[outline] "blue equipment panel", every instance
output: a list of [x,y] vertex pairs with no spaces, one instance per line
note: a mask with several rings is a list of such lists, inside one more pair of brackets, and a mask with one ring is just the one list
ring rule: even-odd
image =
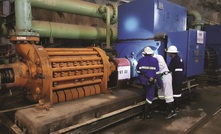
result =
[[[172,32],[168,33],[168,46],[173,45],[174,45],[178,48],[179,54],[179,55],[183,60],[184,64],[184,68],[185,76],[188,77],[189,77],[201,74],[204,72],[204,57],[205,55],[204,50],[205,52],[206,33],[202,31],[192,30],[194,29],[187,31],[176,32]],[[170,59],[171,58],[167,57],[167,63],[169,63]]]
[[158,32],[166,32],[181,31],[185,31],[186,29],[187,11],[185,8],[173,3],[169,2],[166,0],[136,0],[129,3],[120,5],[118,8],[119,13],[117,14],[119,15],[118,20],[118,38],[121,39],[140,38],[144,38],[153,37],[154,34]]
[[211,48],[216,51],[217,57],[218,67],[221,68],[221,37],[220,39],[221,31],[221,25],[214,25],[212,26],[208,26],[205,28],[206,34],[207,32],[206,41],[206,46],[210,48]]

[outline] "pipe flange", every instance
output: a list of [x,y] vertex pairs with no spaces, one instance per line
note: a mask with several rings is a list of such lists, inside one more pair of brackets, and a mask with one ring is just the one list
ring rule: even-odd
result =
[[9,36],[34,36],[39,37],[39,33],[31,29],[32,30],[11,30],[9,34],[11,35]]
[[106,21],[106,14],[107,16],[106,11],[106,7],[110,7],[112,10],[112,14],[110,20],[110,24],[115,24],[117,21],[117,16],[118,18],[117,12],[118,14],[117,6],[111,3],[107,3],[106,5],[100,5],[100,7],[98,9],[99,13],[104,17],[102,18],[105,23]]
[[106,6],[107,5],[102,5],[104,4],[100,5],[98,9],[99,13],[103,16],[104,19],[105,17],[105,12],[106,8],[105,10]]
[[106,6],[110,7],[112,9],[113,13],[111,17],[111,21],[110,22],[111,24],[115,24],[117,21],[118,14],[117,16],[118,12],[118,9],[116,5],[111,3],[107,3]]

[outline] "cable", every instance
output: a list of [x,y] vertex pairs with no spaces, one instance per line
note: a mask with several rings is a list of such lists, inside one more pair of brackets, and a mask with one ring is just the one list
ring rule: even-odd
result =
[[32,104],[34,105],[31,105],[20,107],[9,109],[5,110],[1,110],[0,113],[4,113],[14,111],[23,109],[33,107],[37,104]]

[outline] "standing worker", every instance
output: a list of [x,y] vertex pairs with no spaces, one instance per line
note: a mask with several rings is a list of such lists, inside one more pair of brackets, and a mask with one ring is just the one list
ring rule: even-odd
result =
[[[174,99],[173,96],[172,79],[172,76],[164,59],[163,56],[159,55],[154,55],[154,59],[155,57],[158,61],[159,63],[159,71],[161,75],[161,77],[163,84],[162,89],[159,89],[158,91],[159,105],[160,103],[159,107],[163,108],[163,112],[164,111],[166,116],[164,117],[167,119],[169,119],[177,115],[173,106]],[[165,104],[166,101],[166,107],[164,106]]]
[[167,52],[171,58],[171,60],[169,64],[169,69],[172,73],[172,80],[173,92],[173,96],[174,98],[176,111],[178,111],[181,104],[182,87],[182,83],[184,80],[184,65],[182,60],[179,56],[178,53],[180,52],[178,51],[176,46],[173,45],[169,47],[168,48]]
[[146,104],[144,110],[144,120],[146,120],[146,118],[150,118],[151,108],[152,105],[151,105],[154,98],[154,95],[156,86],[160,88],[161,86],[162,88],[162,82],[160,78],[160,75],[156,73],[159,71],[159,67],[157,59],[153,57],[153,55],[154,51],[149,47],[146,47],[142,53],[144,57],[143,57],[140,59],[139,60],[136,68],[137,72],[139,75],[139,80],[140,82],[143,86],[146,91]]

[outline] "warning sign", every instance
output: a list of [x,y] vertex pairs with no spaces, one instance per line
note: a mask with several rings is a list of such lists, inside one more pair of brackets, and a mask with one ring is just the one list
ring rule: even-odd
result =
[[130,66],[122,66],[118,67],[118,80],[129,79],[130,79]]
[[204,43],[204,32],[202,31],[197,31],[197,43],[202,44]]

